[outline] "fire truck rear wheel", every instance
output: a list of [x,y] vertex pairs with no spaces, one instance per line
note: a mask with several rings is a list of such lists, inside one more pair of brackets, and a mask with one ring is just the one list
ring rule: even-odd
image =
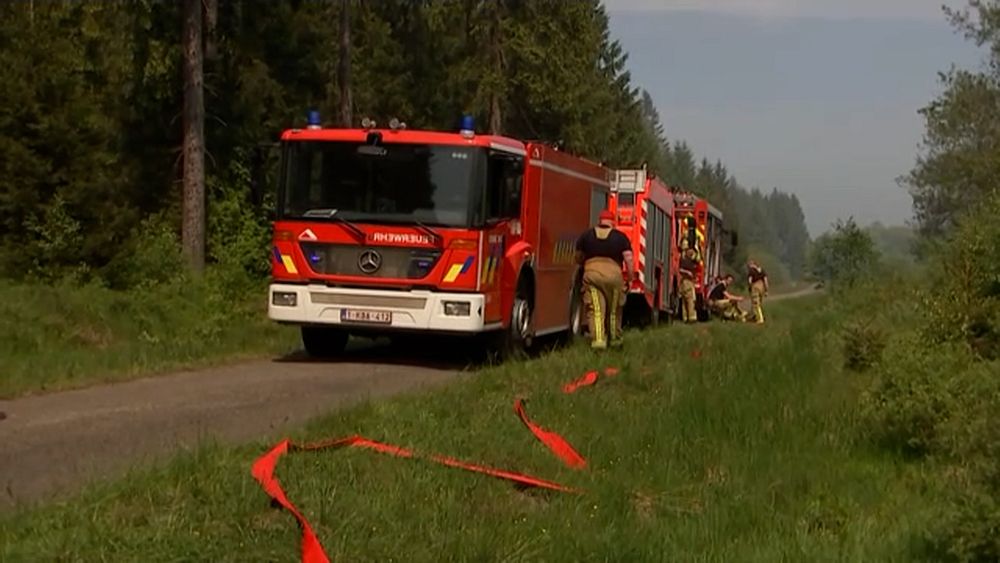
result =
[[349,337],[348,333],[334,328],[326,327],[305,326],[301,328],[301,334],[303,345],[309,356],[320,358],[327,358],[334,357],[342,353],[346,347]]

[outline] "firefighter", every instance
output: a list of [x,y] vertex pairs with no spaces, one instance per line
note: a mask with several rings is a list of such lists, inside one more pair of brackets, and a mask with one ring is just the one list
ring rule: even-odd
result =
[[709,306],[713,313],[720,315],[723,319],[727,320],[745,322],[747,315],[739,306],[739,302],[743,300],[743,297],[732,294],[728,291],[730,286],[734,281],[734,276],[730,275],[725,275],[721,282],[714,286],[709,295]]
[[752,306],[752,310],[754,321],[759,324],[764,324],[764,315],[762,307],[763,300],[768,295],[769,287],[767,272],[752,259],[748,261],[748,284],[751,290]]
[[686,323],[695,323],[697,320],[696,301],[696,278],[698,267],[698,263],[695,258],[696,254],[694,248],[688,248],[684,253],[679,265],[679,273],[681,277],[680,288],[682,320]]
[[634,276],[631,243],[625,234],[614,228],[614,216],[609,210],[600,212],[598,224],[581,235],[576,244],[577,263],[583,265],[583,300],[586,307],[592,348],[599,349],[622,345],[622,319],[625,297],[625,280],[622,275],[623,265],[627,270],[627,279],[631,280]]

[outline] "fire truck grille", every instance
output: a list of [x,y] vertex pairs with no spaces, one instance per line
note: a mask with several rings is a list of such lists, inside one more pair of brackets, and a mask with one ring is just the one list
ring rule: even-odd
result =
[[441,256],[441,250],[433,249],[390,247],[374,247],[304,242],[300,246],[312,270],[317,274],[334,275],[366,276],[384,278],[409,279],[422,279],[430,272]]

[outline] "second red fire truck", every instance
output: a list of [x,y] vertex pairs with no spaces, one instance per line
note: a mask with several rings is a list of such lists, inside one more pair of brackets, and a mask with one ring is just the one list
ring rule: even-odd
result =
[[687,192],[671,189],[644,169],[616,170],[612,187],[612,206],[615,212],[618,228],[627,234],[632,242],[636,280],[627,280],[629,289],[625,316],[629,324],[641,326],[658,323],[661,317],[680,318],[679,266],[682,254],[688,248],[694,248],[699,266],[696,272],[696,307],[700,321],[708,320],[707,296],[714,280],[721,272],[723,226],[721,212],[704,199]]
[[616,170],[612,184],[613,200],[612,206],[617,219],[617,228],[627,234],[632,242],[635,278],[627,281],[629,290],[625,310],[625,321],[631,325],[656,325],[662,315],[669,315],[673,292],[672,284],[676,267],[674,258],[677,253],[672,238],[673,196],[666,185],[643,169]]
[[301,327],[303,344],[310,355],[329,356],[342,351],[350,335],[389,335],[407,332],[486,336],[505,352],[529,348],[534,337],[554,333],[581,334],[580,271],[574,260],[575,241],[609,203],[610,181],[608,169],[543,144],[475,133],[471,119],[464,119],[460,131],[416,131],[394,120],[384,129],[365,119],[362,128],[338,129],[321,127],[318,115],[311,113],[308,128],[286,130],[281,137],[282,158],[273,235],[272,283],[269,290],[269,318]]

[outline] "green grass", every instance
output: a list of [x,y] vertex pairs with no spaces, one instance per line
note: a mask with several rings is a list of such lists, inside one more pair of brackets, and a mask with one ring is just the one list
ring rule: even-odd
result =
[[297,344],[297,332],[273,324],[266,317],[265,290],[232,292],[236,296],[228,298],[207,284],[160,286],[146,290],[114,291],[95,286],[59,287],[0,282],[0,319],[0,357],[4,358],[0,378],[0,398],[4,398],[125,379],[163,371],[209,364],[222,361],[292,351]]
[[[359,433],[375,439],[533,474],[585,489],[584,495],[518,491],[505,482],[424,462],[352,450],[293,454],[281,461],[277,473],[289,496],[311,520],[327,552],[336,560],[474,561],[902,561],[921,556],[919,540],[931,517],[917,470],[867,444],[861,435],[856,405],[861,381],[840,371],[836,342],[829,341],[839,318],[824,297],[771,305],[768,326],[716,324],[628,334],[626,351],[597,355],[581,348],[487,370],[432,394],[404,396],[336,413],[294,434],[299,441]],[[26,510],[0,520],[0,560],[296,561],[300,535],[291,515],[273,508],[249,474],[250,464],[272,441],[233,448],[207,445],[157,469],[137,470],[125,480],[93,487],[67,503]],[[542,427],[561,433],[590,463],[583,472],[566,468],[522,426],[511,408],[517,396],[527,397],[528,414]],[[611,365],[621,368],[620,375],[566,396],[559,386],[589,369]],[[703,353],[699,360],[690,354],[697,345]]]

